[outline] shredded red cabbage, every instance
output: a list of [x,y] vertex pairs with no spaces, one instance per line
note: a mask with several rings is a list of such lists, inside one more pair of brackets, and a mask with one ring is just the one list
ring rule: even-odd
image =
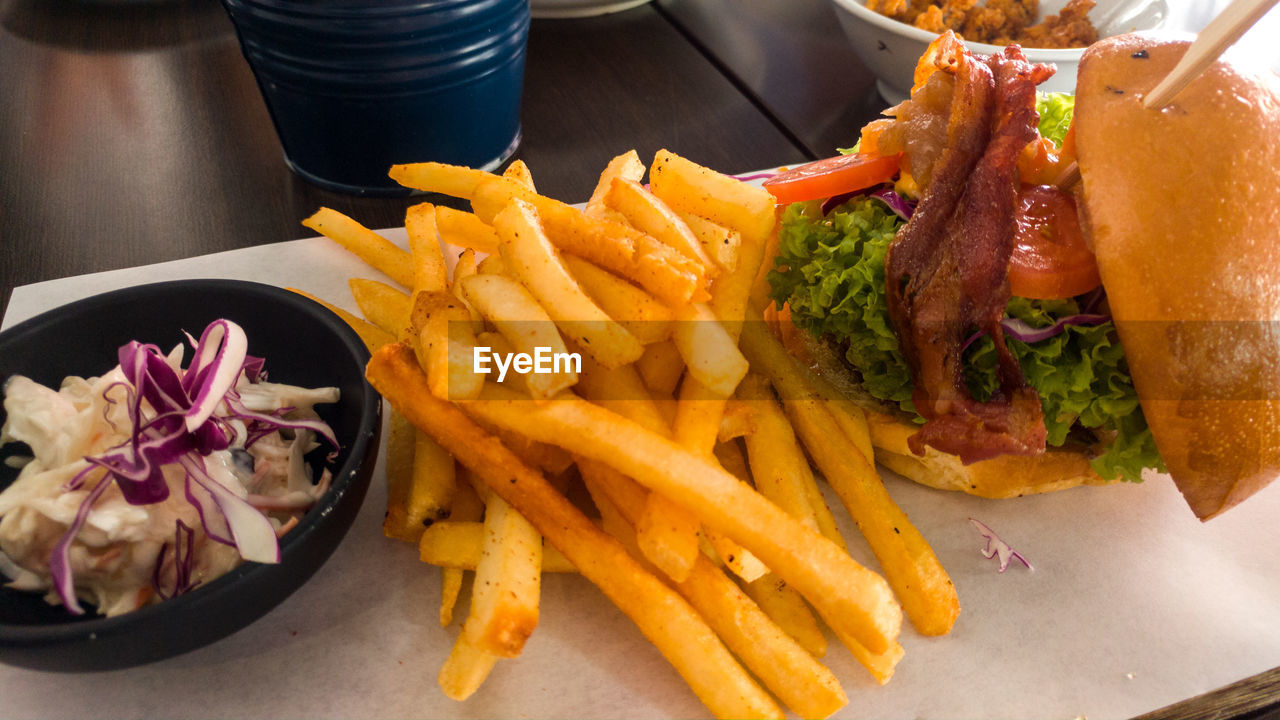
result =
[[152,584],[158,595],[164,599],[169,599],[188,592],[198,585],[201,581],[191,579],[194,557],[194,530],[181,521],[176,520],[175,537],[172,544],[174,555],[174,579],[172,591],[167,590],[162,575],[165,562],[170,545],[166,543],[161,549],[153,571]]
[[[1033,327],[1021,319],[1006,317],[1000,322],[1005,335],[1027,343],[1034,343],[1056,336],[1072,325],[1083,326],[1099,325],[1110,321],[1111,317],[1105,314],[1081,313],[1059,319],[1054,324],[1040,328]],[[979,331],[970,336],[962,346],[962,351],[966,349],[974,342],[985,335],[985,331]]]
[[872,198],[881,201],[893,212],[905,221],[910,219],[916,207],[916,202],[908,200],[889,187],[881,187],[868,195]]
[[778,174],[776,171],[765,171],[751,174],[738,175],[732,176],[737,180],[745,182],[767,179]]
[[880,201],[892,212],[897,215],[905,221],[910,219],[915,209],[916,203],[901,196],[888,185],[883,185],[874,189],[866,189],[854,191],[833,196],[824,200],[820,208],[821,212],[824,216],[828,214],[837,207],[855,197],[867,197]]
[[[113,480],[128,503],[141,506],[166,500],[170,492],[163,473],[164,466],[177,465],[185,472],[185,496],[197,510],[208,538],[237,548],[243,560],[269,563],[280,562],[277,536],[268,518],[207,471],[202,457],[230,447],[236,433],[230,420],[239,420],[248,430],[249,442],[279,429],[311,430],[327,440],[337,453],[338,443],[330,427],[318,421],[284,419],[282,415],[251,412],[244,407],[234,389],[242,373],[252,383],[265,377],[262,359],[248,356],[245,332],[233,322],[223,319],[211,322],[198,341],[188,335],[195,352],[187,370],[175,370],[157,346],[133,341],[119,349],[120,366],[127,382],[114,384],[125,388],[133,431],[129,441],[97,457],[86,457],[90,465],[68,483],[67,490],[81,486],[93,470],[102,469],[106,474],[84,498],[70,527],[55,545],[49,562],[55,590],[70,613],[83,614],[75,594],[70,564],[70,546],[86,521],[93,505]],[[224,417],[213,414],[223,407]],[[179,578],[178,586],[190,583]]]

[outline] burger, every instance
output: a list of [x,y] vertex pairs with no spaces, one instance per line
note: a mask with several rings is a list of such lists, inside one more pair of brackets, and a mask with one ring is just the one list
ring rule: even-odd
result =
[[945,34],[920,59],[911,97],[865,127],[853,152],[781,173],[765,183],[784,206],[770,280],[773,319],[789,348],[869,411],[877,462],[917,482],[987,497],[1005,497],[1168,474],[1201,520],[1215,516],[1262,489],[1280,470],[1280,80],[1218,61],[1164,107],[1147,109],[1142,100],[1186,52],[1189,42],[1144,33],[1112,37],[1090,47],[1081,58],[1075,96],[1037,93],[1036,86],[1055,70],[1028,62],[1016,45],[988,57],[972,55],[954,35]]

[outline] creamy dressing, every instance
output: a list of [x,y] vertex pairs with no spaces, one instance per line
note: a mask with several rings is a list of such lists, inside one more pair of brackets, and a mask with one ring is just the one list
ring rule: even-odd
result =
[[[127,385],[123,371],[118,367],[98,378],[67,377],[57,391],[20,376],[11,377],[4,387],[5,424],[0,431],[0,444],[26,442],[32,454],[11,486],[0,493],[0,571],[12,588],[44,593],[48,603],[63,604],[54,590],[49,561],[54,547],[72,525],[83,501],[99,483],[107,482],[71,545],[69,557],[77,599],[95,604],[99,612],[112,617],[212,580],[243,562],[236,548],[209,538],[197,509],[187,498],[187,475],[176,462],[163,468],[168,498],[148,505],[131,505],[105,470],[93,470],[75,490],[66,486],[90,464],[87,459],[129,442],[134,431],[126,403]],[[277,430],[246,447],[245,423],[229,413],[223,402],[214,414],[226,419],[236,434],[231,448],[201,456],[209,477],[266,515],[279,536],[329,488],[328,470],[315,482],[303,456],[319,445],[311,430]],[[289,408],[287,419],[316,419],[313,405],[338,401],[337,388],[310,389],[266,382],[250,383],[242,374],[234,390],[250,411],[269,413]],[[176,368],[182,359],[180,347],[166,358]],[[180,524],[190,529],[189,537],[180,537]],[[189,576],[184,558],[190,545]]]

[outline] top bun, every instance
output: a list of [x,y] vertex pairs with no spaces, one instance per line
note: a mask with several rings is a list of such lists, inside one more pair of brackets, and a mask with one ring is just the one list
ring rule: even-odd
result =
[[1280,81],[1273,73],[1251,74],[1219,60],[1162,109],[1144,109],[1142,99],[1176,65],[1190,43],[1140,34],[1111,37],[1086,50],[1078,73],[1075,128],[1083,192],[1083,223],[1096,253],[1101,276],[1147,420],[1174,481],[1197,516],[1206,520],[1241,502],[1280,475]]

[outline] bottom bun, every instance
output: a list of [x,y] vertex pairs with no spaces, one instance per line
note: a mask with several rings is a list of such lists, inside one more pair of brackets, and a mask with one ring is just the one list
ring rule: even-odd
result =
[[1111,483],[1094,472],[1087,457],[1079,452],[1052,448],[1038,456],[1022,456],[1006,455],[968,465],[962,464],[958,457],[927,447],[924,456],[917,456],[908,448],[907,439],[919,428],[901,420],[881,413],[867,412],[876,462],[900,475],[921,484],[939,489],[959,491],[986,498],[999,499],[1061,490],[1083,485],[1103,485]]

